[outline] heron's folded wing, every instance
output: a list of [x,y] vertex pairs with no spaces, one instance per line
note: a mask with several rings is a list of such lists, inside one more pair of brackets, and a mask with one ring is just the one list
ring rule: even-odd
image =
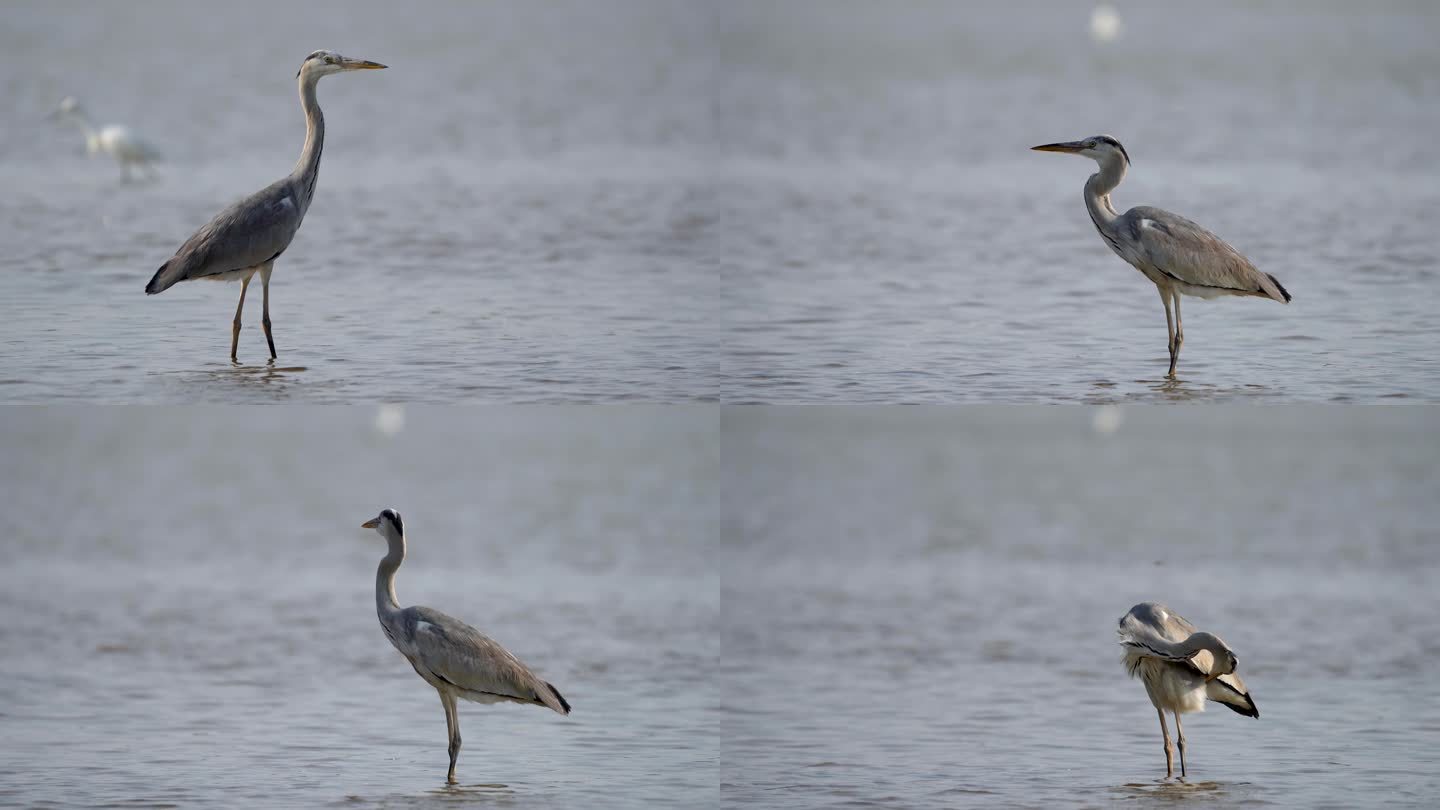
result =
[[[1204,650],[1190,658],[1182,657],[1174,647],[1197,631],[1193,625],[1164,606],[1158,603],[1141,603],[1120,619],[1118,631],[1122,644],[1133,650],[1133,656],[1158,658],[1192,669],[1202,676],[1208,676],[1215,663],[1213,654]],[[1138,663],[1138,658],[1132,658],[1134,662]]]
[[552,688],[532,672],[517,658],[498,643],[467,624],[437,611],[423,609],[416,617],[414,644],[421,663],[432,672],[464,690],[522,702],[550,705]]
[[156,293],[182,280],[201,278],[256,266],[276,257],[288,247],[301,222],[302,214],[296,203],[291,185],[286,181],[281,181],[228,207],[199,229],[156,274],[150,285]]
[[1206,698],[1223,704],[1240,714],[1258,718],[1259,712],[1242,679],[1237,674],[1232,673],[1219,676],[1206,684]]
[[1131,234],[1140,245],[1147,259],[1161,271],[1187,284],[1245,293],[1270,294],[1264,284],[1270,279],[1252,265],[1250,261],[1218,236],[1190,220],[1162,209],[1143,206],[1131,209],[1125,216]]
[[1119,624],[1121,637],[1142,640],[1148,637],[1157,637],[1171,643],[1181,643],[1197,630],[1193,625],[1160,603],[1147,602],[1136,605],[1121,619]]

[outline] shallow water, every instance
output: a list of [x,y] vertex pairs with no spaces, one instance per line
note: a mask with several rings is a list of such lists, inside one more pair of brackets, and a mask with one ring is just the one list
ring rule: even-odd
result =
[[[963,409],[731,410],[727,415],[727,499],[744,506],[722,537],[722,804],[737,807],[1147,807],[1197,800],[1208,806],[1427,806],[1440,786],[1432,763],[1440,722],[1432,675],[1440,653],[1436,489],[1440,482],[1434,409],[1125,409]],[[1143,600],[1160,600],[1235,648],[1261,717],[1251,720],[1217,705],[1186,719],[1188,781],[1165,783],[1159,723],[1141,684],[1126,677],[1113,631],[1119,615]]]
[[[502,804],[514,807],[705,806],[717,802],[718,582],[713,559],[714,499],[700,483],[715,476],[714,418],[701,411],[410,410],[377,421],[371,409],[11,408],[0,422],[0,484],[7,501],[0,641],[0,806],[221,806],[358,807]],[[480,627],[557,685],[575,708],[568,718],[531,706],[461,704],[460,786],[446,787],[447,739],[441,703],[383,636],[374,613],[374,571],[384,541],[359,525],[388,504],[404,513],[411,547],[396,584],[402,604],[428,604]]]
[[[249,402],[440,401],[1343,401],[1440,397],[1437,209],[1440,185],[1429,134],[1440,128],[1440,9],[1430,4],[1249,3],[1123,7],[1124,36],[1102,47],[1088,39],[1086,5],[1026,2],[909,5],[904,11],[863,3],[428,4],[424,7],[255,4],[220,9],[12,4],[0,29],[0,70],[12,78],[0,110],[12,124],[0,136],[0,267],[8,287],[0,321],[0,398]],[[281,368],[269,371],[253,300],[236,371],[226,357],[237,285],[183,284],[153,299],[140,292],[153,270],[222,205],[290,170],[303,136],[291,75],[301,56],[320,45],[391,63],[391,71],[328,78],[320,87],[330,132],[315,206],[275,272],[274,318]],[[1115,204],[1165,206],[1212,228],[1281,280],[1296,298],[1289,307],[1257,299],[1187,300],[1180,384],[1167,384],[1164,314],[1152,285],[1102,245],[1079,201],[1089,161],[1028,151],[1029,145],[1104,132],[1121,138],[1135,162]],[[39,120],[62,94],[85,98],[98,119],[126,121],[160,143],[169,158],[160,183],[120,185],[115,167],[81,156],[78,137]]]

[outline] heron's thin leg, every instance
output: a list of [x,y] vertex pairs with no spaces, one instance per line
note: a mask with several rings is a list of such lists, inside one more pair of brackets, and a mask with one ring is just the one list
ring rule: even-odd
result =
[[1164,305],[1167,319],[1167,346],[1170,356],[1170,365],[1167,377],[1174,378],[1178,347],[1175,338],[1175,322],[1173,318],[1169,293],[1165,288],[1161,287],[1159,291]]
[[1162,730],[1167,767],[1166,777],[1169,778],[1173,773],[1173,760],[1174,748],[1170,739],[1167,725],[1163,710],[1157,708],[1157,713],[1159,717]]
[[461,745],[461,740],[455,696],[440,690],[440,695],[446,714],[449,743],[448,751],[450,759],[450,764],[447,776],[447,783],[456,783],[455,770]]
[[241,318],[246,292],[252,276],[248,275],[242,279],[242,289],[232,327],[232,348],[231,355],[232,363],[238,363],[237,355],[238,347],[238,340],[241,329]]
[[1175,364],[1178,360],[1178,356],[1183,342],[1183,327],[1180,304],[1181,294],[1178,289],[1172,292],[1175,315],[1175,324],[1174,345],[1171,372],[1172,378],[1175,373]]
[[262,324],[270,351],[271,359],[276,359],[277,355],[271,329],[271,322],[268,309],[269,297],[268,286],[273,265],[267,264],[261,268],[260,273],[262,281],[263,299],[263,305]]
[[1186,776],[1185,755],[1186,744],[1179,712],[1175,712],[1175,720],[1177,728],[1177,740],[1182,778]]

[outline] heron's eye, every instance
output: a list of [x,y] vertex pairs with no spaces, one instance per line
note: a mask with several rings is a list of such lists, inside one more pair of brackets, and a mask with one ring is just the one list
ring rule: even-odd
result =
[[336,61],[334,57],[329,56],[325,57],[325,62],[328,64],[335,64]]

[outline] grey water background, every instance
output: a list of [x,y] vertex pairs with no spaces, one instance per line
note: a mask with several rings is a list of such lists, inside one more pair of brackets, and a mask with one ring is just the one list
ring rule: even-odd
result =
[[[718,577],[714,560],[716,449],[713,414],[687,409],[410,409],[378,418],[371,408],[51,408],[8,408],[0,422],[0,490],[5,493],[6,527],[0,542],[0,806],[404,807],[409,806],[607,807],[714,806],[718,793]],[[575,709],[567,718],[531,706],[462,704],[459,786],[445,786],[447,732],[439,699],[384,638],[374,614],[374,568],[384,552],[381,537],[358,526],[387,505],[402,510],[411,548],[396,585],[402,603],[434,606],[489,633],[561,689]]]
[[[0,257],[7,293],[0,307],[0,398],[21,400],[272,402],[423,401],[1356,401],[1440,397],[1436,296],[1440,183],[1430,134],[1440,128],[1440,8],[1428,3],[1119,3],[1124,35],[1102,46],[1088,36],[1089,3],[646,2],[601,3],[9,4],[1,24]],[[187,284],[146,299],[143,283],[189,234],[226,203],[289,171],[303,138],[292,73],[316,46],[388,62],[390,71],[326,78],[319,90],[329,129],[317,199],[296,242],[276,266],[273,307],[280,362],[268,368],[254,300],[234,370],[226,354],[238,285]],[[1120,138],[1135,162],[1115,204],[1164,206],[1218,231],[1296,296],[1289,307],[1255,299],[1187,300],[1180,384],[1166,384],[1164,314],[1152,286],[1101,244],[1079,202],[1088,160],[1027,151],[1031,145],[1101,132]],[[100,122],[125,122],[156,141],[168,157],[160,183],[125,185],[105,159],[85,160],[78,136],[40,119],[66,93],[82,97]]]
[[[722,537],[721,804],[732,807],[1355,807],[1430,806],[1440,785],[1434,766],[1440,716],[1433,676],[1440,654],[1437,427],[1433,407],[1385,408],[960,409],[730,409],[725,415],[726,502],[738,504]],[[1189,780],[1166,783],[1158,720],[1141,684],[1125,676],[1113,630],[1119,615],[1143,600],[1158,600],[1231,644],[1261,715],[1251,720],[1216,704],[1187,718]]]

